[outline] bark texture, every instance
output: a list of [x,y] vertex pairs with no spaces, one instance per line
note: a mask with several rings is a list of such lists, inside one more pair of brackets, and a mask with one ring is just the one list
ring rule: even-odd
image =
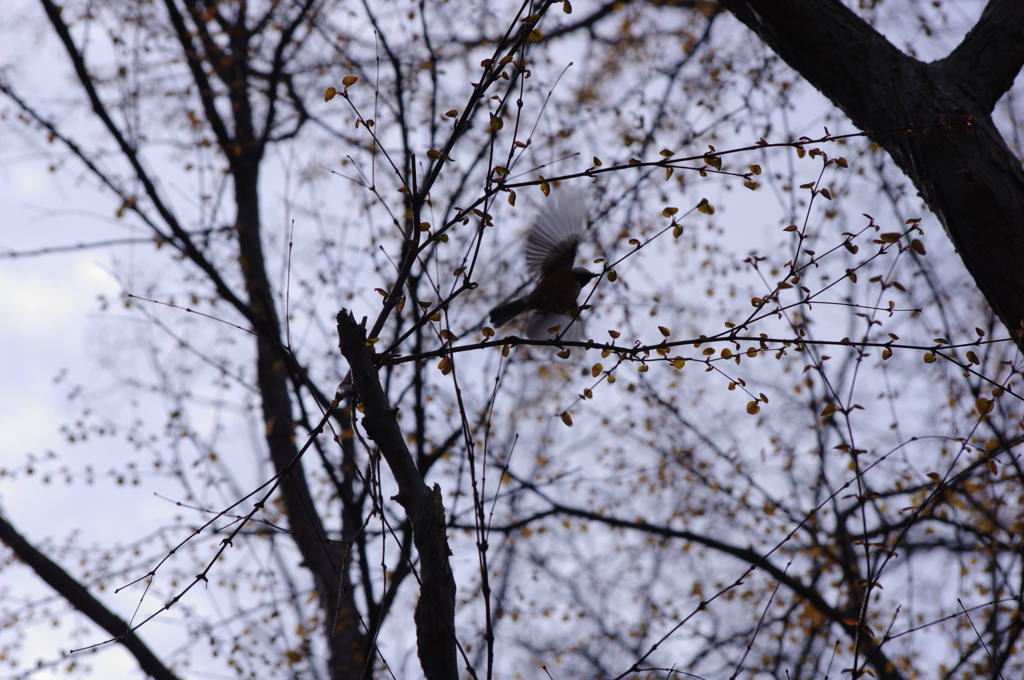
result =
[[413,528],[413,538],[419,558],[420,596],[415,613],[418,655],[427,680],[458,680],[458,669],[454,617],[456,585],[448,558],[450,551],[447,541],[445,515],[440,488],[436,483],[432,489],[426,485],[411,453],[395,416],[396,411],[388,401],[366,342],[365,323],[357,323],[348,310],[341,310],[337,317],[340,350],[351,367],[352,382],[364,411],[363,426],[384,457],[400,490],[395,498],[406,510]]
[[1024,5],[1017,0],[991,0],[974,28],[946,58],[926,64],[905,54],[838,0],[721,0],[723,5],[760,37],[776,53],[849,116],[857,127],[867,132],[958,121],[973,115],[973,124],[920,130],[906,136],[889,134],[874,137],[909,178],[940,221],[975,282],[1020,348],[1024,334],[1024,170],[997,130],[990,115],[997,101],[1009,89],[1024,63]]
[[130,625],[89,593],[88,589],[59,565],[33,546],[4,518],[0,515],[0,540],[12,550],[16,556],[73,606],[123,645],[139,664],[140,668],[149,676],[159,680],[178,680],[176,676],[131,629]]

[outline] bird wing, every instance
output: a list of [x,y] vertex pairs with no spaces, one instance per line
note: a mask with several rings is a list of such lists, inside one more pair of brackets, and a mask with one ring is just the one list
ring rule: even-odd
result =
[[578,316],[575,318],[569,314],[534,312],[528,318],[525,329],[526,336],[531,339],[538,340],[549,340],[560,339],[570,341],[583,341],[587,339],[585,323],[583,319]]
[[525,251],[527,267],[530,274],[538,280],[542,279],[562,269],[572,269],[578,245],[583,236],[586,222],[586,212],[584,196],[579,191],[563,190],[556,193],[545,201],[529,230],[526,241]]

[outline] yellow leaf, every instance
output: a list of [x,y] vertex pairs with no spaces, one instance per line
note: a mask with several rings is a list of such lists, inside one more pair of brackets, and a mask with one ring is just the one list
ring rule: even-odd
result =
[[347,88],[353,85],[358,81],[358,76],[350,75],[343,78],[342,82],[343,86]]
[[746,412],[751,415],[755,415],[759,413],[760,409],[759,403],[756,400],[748,402],[746,406]]
[[931,352],[926,352],[923,358],[925,363],[934,363],[936,360],[936,355]]
[[600,363],[595,363],[591,369],[591,373],[594,378],[598,377],[603,370],[603,365]]
[[821,412],[820,415],[822,417],[826,417],[831,415],[836,412],[836,408],[834,404],[827,404]]
[[562,422],[571,427],[573,424],[570,414],[566,411],[559,415],[562,421]]
[[325,102],[329,101],[334,98],[337,94],[337,90],[333,87],[328,87],[325,92],[324,97]]

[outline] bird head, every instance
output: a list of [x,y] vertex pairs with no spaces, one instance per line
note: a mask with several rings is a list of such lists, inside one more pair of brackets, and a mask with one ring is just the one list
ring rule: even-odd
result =
[[581,288],[588,283],[594,278],[598,276],[598,274],[587,270],[586,269],[577,267],[572,270]]

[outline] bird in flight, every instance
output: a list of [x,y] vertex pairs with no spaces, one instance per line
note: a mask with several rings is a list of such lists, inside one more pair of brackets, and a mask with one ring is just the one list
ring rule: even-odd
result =
[[549,340],[554,339],[585,340],[582,320],[578,318],[579,312],[577,301],[583,287],[598,274],[574,266],[578,246],[583,237],[586,224],[586,212],[583,194],[562,191],[547,199],[528,231],[524,250],[528,273],[538,282],[529,294],[498,306],[490,311],[490,320],[498,328],[525,312],[529,312],[525,327],[526,337],[536,340]]

